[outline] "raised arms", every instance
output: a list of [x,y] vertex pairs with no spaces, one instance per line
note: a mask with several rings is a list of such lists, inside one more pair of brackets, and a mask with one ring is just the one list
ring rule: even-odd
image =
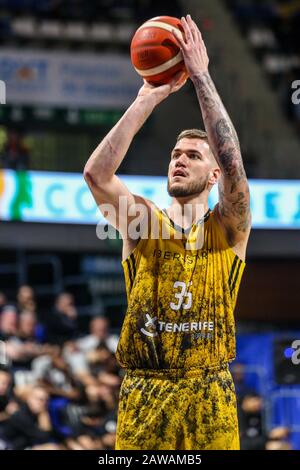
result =
[[119,230],[123,238],[128,238],[127,227],[130,222],[130,218],[127,211],[120,210],[120,198],[123,196],[126,200],[128,209],[133,207],[138,203],[142,203],[147,211],[149,207],[149,202],[138,196],[132,194],[128,189],[115,174],[125,156],[132,141],[135,135],[145,122],[156,106],[170,94],[180,89],[185,82],[183,74],[175,75],[174,80],[169,84],[154,88],[145,82],[139,91],[138,96],[119,121],[104,138],[91,155],[85,166],[84,173],[84,177],[97,203],[103,211],[102,204],[110,204],[115,210],[116,220],[111,219],[105,210],[104,215],[114,227]]
[[250,212],[250,201],[249,188],[244,168],[237,134],[208,71],[209,58],[200,31],[189,15],[185,18],[181,18],[185,36],[183,41],[174,30],[174,34],[180,43],[186,67],[195,87],[211,149],[223,174],[219,181],[219,204],[218,208],[221,221],[226,232],[229,243],[233,246],[245,243],[249,237],[251,219]]
[[201,108],[206,129],[212,150],[222,171],[222,175],[219,182],[219,211],[224,225],[227,230],[230,241],[234,244],[244,239],[248,234],[250,227],[250,196],[248,183],[243,164],[238,138],[233,125],[216,90],[211,78],[208,72],[193,78],[194,83]]

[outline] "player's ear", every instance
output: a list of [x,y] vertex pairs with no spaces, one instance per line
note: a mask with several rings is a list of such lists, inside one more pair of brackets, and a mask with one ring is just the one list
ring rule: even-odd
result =
[[210,176],[208,181],[211,185],[215,185],[217,182],[221,174],[221,171],[219,167],[213,167],[210,172]]

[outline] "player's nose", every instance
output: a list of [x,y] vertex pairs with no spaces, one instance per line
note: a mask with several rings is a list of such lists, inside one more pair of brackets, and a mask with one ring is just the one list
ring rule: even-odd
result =
[[178,158],[176,161],[175,166],[176,167],[184,166],[185,167],[187,166],[188,158],[186,154],[184,153],[182,153]]

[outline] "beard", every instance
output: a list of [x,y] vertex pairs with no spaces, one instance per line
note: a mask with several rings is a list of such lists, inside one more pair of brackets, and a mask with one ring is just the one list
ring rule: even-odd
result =
[[168,191],[169,196],[177,198],[180,197],[187,197],[197,195],[201,193],[205,190],[207,185],[207,181],[202,180],[202,181],[193,182],[185,184],[184,183],[180,185],[176,184],[176,186],[172,187],[170,183],[170,180],[168,179],[167,191]]

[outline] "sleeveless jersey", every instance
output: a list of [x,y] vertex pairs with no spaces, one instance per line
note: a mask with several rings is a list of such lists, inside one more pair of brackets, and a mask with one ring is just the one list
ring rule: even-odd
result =
[[[233,251],[229,246],[217,219],[217,211],[208,212],[201,223],[194,224],[187,235],[172,223],[166,213],[156,208],[153,213],[158,231],[154,237],[152,224],[147,238],[141,238],[131,255],[122,262],[124,271],[128,305],[121,333],[116,355],[121,366],[129,370],[142,369],[168,370],[173,369],[212,368],[235,359],[235,331],[234,310],[240,283],[245,264]],[[169,232],[169,237],[162,236]]]

